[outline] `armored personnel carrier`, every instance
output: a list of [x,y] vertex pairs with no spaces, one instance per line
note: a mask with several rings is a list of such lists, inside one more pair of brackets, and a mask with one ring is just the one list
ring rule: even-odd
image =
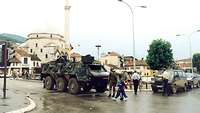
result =
[[67,91],[72,94],[77,94],[81,92],[81,91],[88,92],[92,89],[96,89],[96,92],[101,92],[99,93],[105,92],[107,88],[108,78],[109,74],[103,66],[99,64],[93,64],[94,59],[95,58],[89,55],[85,55],[87,56],[82,56],[81,61],[82,62],[69,61],[66,56],[62,56],[55,61],[53,61],[43,64],[42,67],[41,77],[44,78],[44,87],[49,90],[56,89],[58,90],[56,91]]

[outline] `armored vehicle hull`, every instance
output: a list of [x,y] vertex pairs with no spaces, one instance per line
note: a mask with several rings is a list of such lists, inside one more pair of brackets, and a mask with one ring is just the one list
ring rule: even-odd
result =
[[50,62],[42,65],[42,71],[41,75],[43,79],[44,77],[44,87],[49,90],[51,90],[55,89],[62,92],[65,91],[67,91],[72,94],[77,94],[81,92],[87,92],[91,90],[92,89],[96,89],[96,92],[101,92],[99,93],[105,92],[107,88],[108,78],[109,74],[102,65],[98,64],[92,64],[94,58],[90,56],[83,56],[81,62],[73,62],[68,60],[64,57],[61,57],[55,61]]

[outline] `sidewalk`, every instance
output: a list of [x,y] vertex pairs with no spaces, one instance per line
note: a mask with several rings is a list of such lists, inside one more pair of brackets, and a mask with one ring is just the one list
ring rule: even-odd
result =
[[5,99],[3,99],[3,93],[1,89],[0,92],[1,90],[0,95],[0,113],[2,113],[15,110],[26,107],[27,105],[28,107],[29,101],[24,97],[26,97],[24,93],[24,95],[17,91],[13,91],[7,90],[6,92],[7,98]]
[[7,78],[8,79],[7,82],[7,87],[8,89],[6,91],[6,99],[3,99],[3,93],[2,89],[3,85],[2,86],[3,82],[3,79],[0,79],[0,84],[1,82],[0,87],[0,113],[24,113],[24,112],[33,110],[36,106],[35,102],[31,99],[31,97],[27,96],[31,94],[26,94],[26,93],[21,91],[21,90],[14,89],[15,85],[12,84],[8,85],[8,84],[13,81]]

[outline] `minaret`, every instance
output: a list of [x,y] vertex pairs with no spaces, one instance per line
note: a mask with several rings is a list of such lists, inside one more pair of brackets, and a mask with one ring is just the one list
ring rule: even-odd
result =
[[64,36],[67,46],[68,49],[70,47],[69,34],[69,14],[71,6],[69,6],[69,0],[65,0],[65,1],[64,5],[65,3],[64,10],[64,20],[65,18],[64,23]]

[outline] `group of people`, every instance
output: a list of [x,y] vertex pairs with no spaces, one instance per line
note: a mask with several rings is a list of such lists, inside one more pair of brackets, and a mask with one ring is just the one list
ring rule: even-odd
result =
[[[113,97],[114,100],[117,100],[118,97],[120,97],[120,100],[127,100],[128,98],[128,97],[125,92],[125,89],[127,89],[127,85],[125,83],[124,76],[120,74],[117,74],[113,68],[112,68],[110,72],[109,79],[109,95],[107,96],[112,97]],[[131,79],[131,80],[134,86],[134,94],[137,95],[137,93],[139,85],[141,78],[141,76],[136,71],[132,74]],[[116,87],[118,87],[118,89],[116,92]]]
[[20,72],[16,70],[12,70],[14,71],[11,71],[11,76],[12,74],[13,79],[19,79],[21,77],[24,79],[30,79],[30,78],[29,74],[27,70],[23,70],[21,75],[20,77]]

